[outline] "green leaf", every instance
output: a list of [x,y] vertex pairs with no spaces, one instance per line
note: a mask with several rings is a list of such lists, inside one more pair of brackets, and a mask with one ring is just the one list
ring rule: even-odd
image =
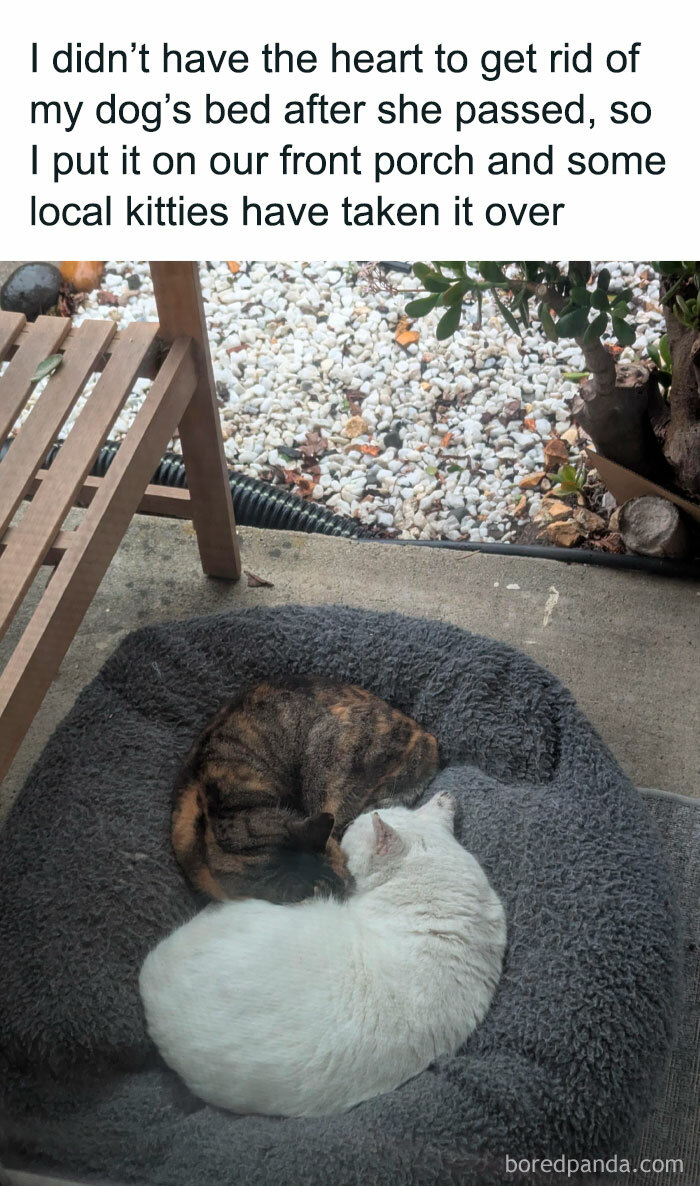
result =
[[441,305],[451,305],[456,302],[461,301],[471,286],[471,282],[467,279],[457,281],[445,291],[440,299]]
[[630,308],[626,301],[620,300],[613,303],[611,310],[612,316],[619,320],[627,317],[630,313]]
[[664,334],[660,340],[659,345],[659,352],[667,370],[671,372],[671,356],[668,335]]
[[447,268],[459,275],[464,275],[466,266],[465,261],[437,261],[441,267]]
[[431,476],[435,476],[438,472],[438,468],[435,466],[425,466],[425,472]]
[[633,326],[628,323],[613,316],[612,323],[613,332],[618,341],[621,346],[628,346],[633,344],[636,339],[636,331]]
[[584,345],[588,345],[600,337],[600,336],[606,329],[608,318],[607,312],[602,312],[597,315],[590,323],[587,328],[583,338]]
[[432,272],[422,280],[424,287],[428,292],[437,293],[441,293],[447,290],[450,286],[450,281]]
[[432,273],[432,269],[427,264],[420,262],[413,264],[413,273],[419,280],[423,280]]
[[35,372],[32,377],[32,382],[38,382],[54,372],[63,364],[63,354],[54,354],[41,362],[37,367]]
[[603,311],[607,311],[609,307],[609,299],[607,293],[602,290],[596,290],[592,295],[591,300],[591,304],[593,308]]
[[556,325],[557,331],[559,338],[566,337],[577,337],[585,333],[588,323],[588,309],[584,308],[576,308],[560,317]]
[[657,270],[663,274],[670,275],[683,271],[686,265],[679,261],[658,261],[655,265]]
[[558,342],[558,335],[555,323],[545,302],[542,302],[539,307],[538,314],[546,336],[551,341]]
[[520,336],[521,331],[515,318],[508,308],[504,304],[500,299],[495,291],[493,294],[496,303],[503,317],[506,322],[516,335]]
[[573,465],[569,464],[560,468],[554,477],[560,484],[554,488],[553,493],[557,495],[569,495],[577,493],[582,489],[585,483],[586,472],[584,466],[575,469]]
[[599,291],[607,292],[611,279],[611,272],[605,268],[600,271],[597,280],[597,287]]
[[460,473],[463,472],[462,467],[456,464],[452,464],[447,466],[447,472],[451,473],[456,472]]
[[420,317],[425,315],[434,308],[438,300],[438,295],[436,294],[425,298],[420,298],[408,303],[405,308],[405,313],[410,317]]
[[653,345],[647,345],[647,351],[650,357],[658,369],[663,369],[660,354],[658,348]]
[[591,295],[585,287],[573,287],[570,291],[570,299],[575,305],[590,308],[590,303]]
[[579,372],[569,372],[563,373],[562,378],[567,381],[580,382],[589,378],[590,372]]
[[441,318],[438,324],[436,332],[437,339],[442,341],[451,336],[456,332],[459,327],[462,311],[462,306],[460,302],[449,307],[445,314]]
[[492,283],[499,283],[503,282],[507,279],[500,266],[495,261],[483,261],[478,264],[480,273],[484,279]]

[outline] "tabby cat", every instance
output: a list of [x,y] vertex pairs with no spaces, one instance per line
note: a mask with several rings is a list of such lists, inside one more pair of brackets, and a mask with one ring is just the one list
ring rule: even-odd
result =
[[208,723],[191,748],[176,784],[172,820],[172,842],[176,858],[193,887],[219,900],[258,897],[279,903],[300,901],[317,893],[344,894],[349,880],[339,841],[350,822],[370,808],[392,804],[414,804],[438,768],[437,740],[408,717],[360,687],[316,678],[261,682],[222,710]]

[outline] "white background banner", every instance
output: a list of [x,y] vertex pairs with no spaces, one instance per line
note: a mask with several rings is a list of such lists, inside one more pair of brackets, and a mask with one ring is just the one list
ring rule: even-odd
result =
[[453,4],[297,3],[172,5],[161,0],[115,5],[77,0],[67,6],[42,1],[13,7],[0,50],[3,144],[2,257],[311,258],[566,258],[594,253],[600,258],[682,258],[697,250],[697,48],[689,26],[694,5],[684,0],[667,9],[646,0],[635,2]]

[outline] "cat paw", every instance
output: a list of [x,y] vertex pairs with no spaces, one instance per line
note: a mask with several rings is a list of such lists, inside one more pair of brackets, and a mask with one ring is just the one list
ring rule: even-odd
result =
[[437,793],[433,798],[432,802],[437,806],[454,815],[456,808],[456,800],[452,793],[445,791]]

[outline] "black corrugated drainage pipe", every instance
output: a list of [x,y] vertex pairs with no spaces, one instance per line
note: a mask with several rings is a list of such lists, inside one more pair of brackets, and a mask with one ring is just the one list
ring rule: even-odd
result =
[[[239,525],[272,528],[350,538],[371,538],[374,533],[372,529],[349,517],[335,513],[322,504],[312,502],[286,489],[229,469],[229,478],[236,521]],[[152,479],[152,484],[182,488],[187,487],[184,463],[179,455],[168,452],[161,460]],[[119,442],[107,442],[100,452],[91,471],[92,476],[103,477],[119,449]],[[51,449],[44,462],[45,468],[51,465],[62,443],[58,442]],[[11,438],[0,450],[0,463],[11,443]]]
[[[314,533],[399,545],[555,560],[567,563],[594,565],[686,579],[700,580],[700,564],[667,560],[631,554],[617,554],[598,551],[545,546],[463,541],[388,539],[353,519],[333,512],[321,504],[311,502],[285,489],[233,470],[228,470],[236,520],[239,525]],[[153,484],[183,488],[187,486],[184,463],[179,455],[167,452],[161,460],[152,479]],[[119,447],[119,442],[108,442],[101,451],[92,470],[93,476],[104,476]],[[50,451],[45,462],[46,467],[52,463],[60,446],[59,441]],[[0,463],[11,443],[11,437],[0,450]]]

